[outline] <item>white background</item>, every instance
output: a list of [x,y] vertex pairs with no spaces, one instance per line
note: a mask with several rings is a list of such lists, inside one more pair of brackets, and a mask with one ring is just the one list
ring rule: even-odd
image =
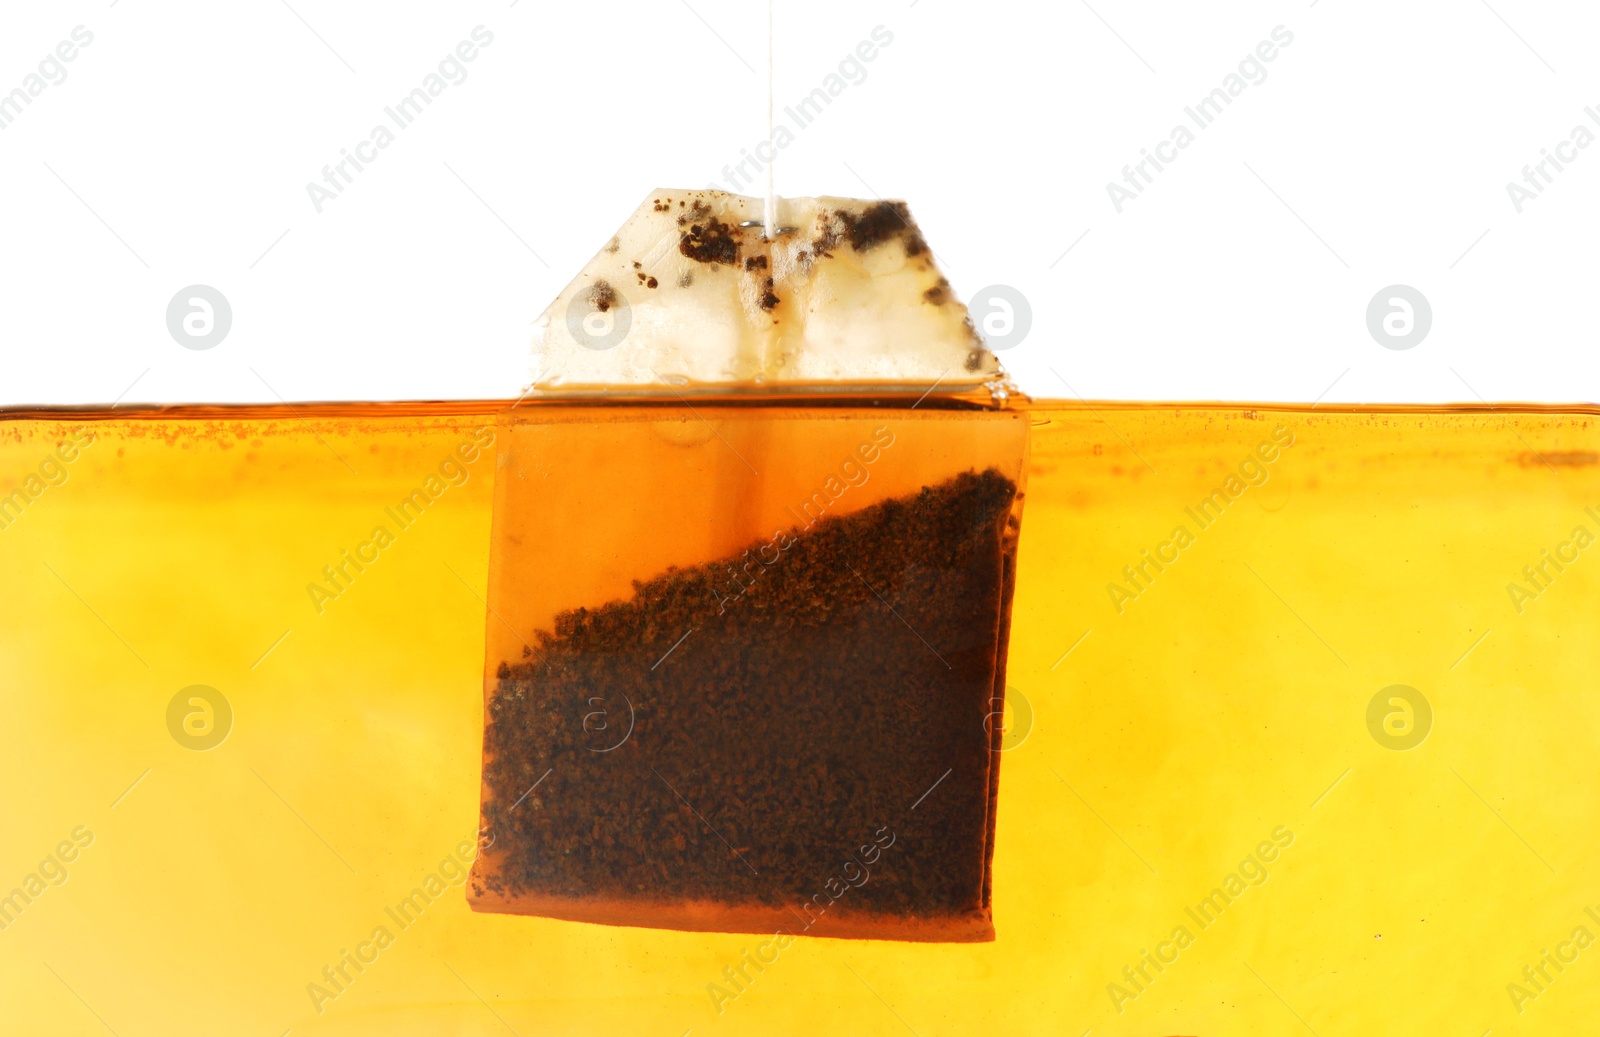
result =
[[[780,109],[807,94],[880,24],[894,40],[779,159],[780,193],[905,197],[963,299],[993,283],[1017,286],[1033,304],[1029,338],[1001,358],[1029,393],[1057,397],[1314,401],[1600,400],[1591,294],[1600,145],[1584,151],[1518,214],[1505,187],[1581,124],[1600,96],[1594,56],[1600,17],[1592,5],[1531,0],[1428,2],[1063,3],[778,0],[777,97]],[[765,6],[721,0],[620,3],[466,2],[443,4],[260,0],[227,3],[8,3],[0,17],[0,94],[18,86],[80,24],[95,40],[0,135],[0,404],[509,397],[527,382],[530,323],[653,187],[706,187],[765,136]],[[305,191],[480,24],[494,37],[455,84],[319,214]],[[1105,190],[1281,24],[1294,42],[1119,215]],[[168,300],[195,282],[218,287],[234,308],[230,335],[210,351],[180,349],[165,326]],[[1434,309],[1428,338],[1407,352],[1379,347],[1365,327],[1368,300],[1395,282],[1417,287]]]

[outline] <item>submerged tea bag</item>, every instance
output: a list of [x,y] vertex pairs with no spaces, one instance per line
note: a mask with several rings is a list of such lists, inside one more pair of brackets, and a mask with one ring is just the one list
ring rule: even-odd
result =
[[656,191],[540,320],[535,390],[502,419],[490,569],[481,819],[487,847],[475,863],[469,893],[475,909],[620,925],[917,940],[991,940],[990,891],[1006,649],[1028,425],[1026,414],[1008,408],[1002,371],[976,334],[903,203],[835,199],[785,200],[783,231],[766,241],[757,200],[703,191]]

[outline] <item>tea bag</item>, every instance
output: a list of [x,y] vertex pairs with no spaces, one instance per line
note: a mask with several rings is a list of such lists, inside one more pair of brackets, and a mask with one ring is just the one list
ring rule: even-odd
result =
[[1003,372],[974,332],[904,203],[835,199],[785,200],[785,230],[769,241],[757,225],[761,201],[711,191],[656,191],[544,314],[535,346],[537,381],[524,402],[501,419],[490,571],[481,816],[487,847],[475,863],[469,893],[474,909],[609,924],[701,930],[922,940],[991,940],[990,888],[1007,640],[1028,426],[1025,413],[1007,407]]

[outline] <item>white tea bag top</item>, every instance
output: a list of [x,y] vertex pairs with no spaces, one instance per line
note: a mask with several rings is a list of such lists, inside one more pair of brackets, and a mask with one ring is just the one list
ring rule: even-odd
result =
[[541,316],[535,336],[533,393],[750,389],[779,391],[844,386],[920,392],[937,382],[942,390],[960,391],[1005,378],[998,361],[978,337],[903,202],[831,198],[782,199],[779,232],[772,242],[763,238],[761,199],[708,190],[663,190],[653,193]]

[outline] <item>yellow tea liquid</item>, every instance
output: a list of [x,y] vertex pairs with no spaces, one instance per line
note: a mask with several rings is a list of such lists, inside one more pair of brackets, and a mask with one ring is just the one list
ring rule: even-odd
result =
[[[1596,847],[1600,567],[1600,440],[1591,410],[1270,408],[1035,402],[1011,634],[993,878],[994,943],[932,944],[673,932],[471,912],[463,886],[477,839],[485,636],[500,624],[485,605],[501,403],[7,414],[0,421],[0,702],[6,735],[0,775],[0,1032],[34,1035],[366,1034],[1004,1034],[1586,1033],[1600,1008],[1600,884]],[[670,496],[659,504],[661,542],[707,535]],[[568,510],[555,494],[550,511],[579,537],[606,504]],[[715,402],[697,408],[714,433],[730,416]]]

